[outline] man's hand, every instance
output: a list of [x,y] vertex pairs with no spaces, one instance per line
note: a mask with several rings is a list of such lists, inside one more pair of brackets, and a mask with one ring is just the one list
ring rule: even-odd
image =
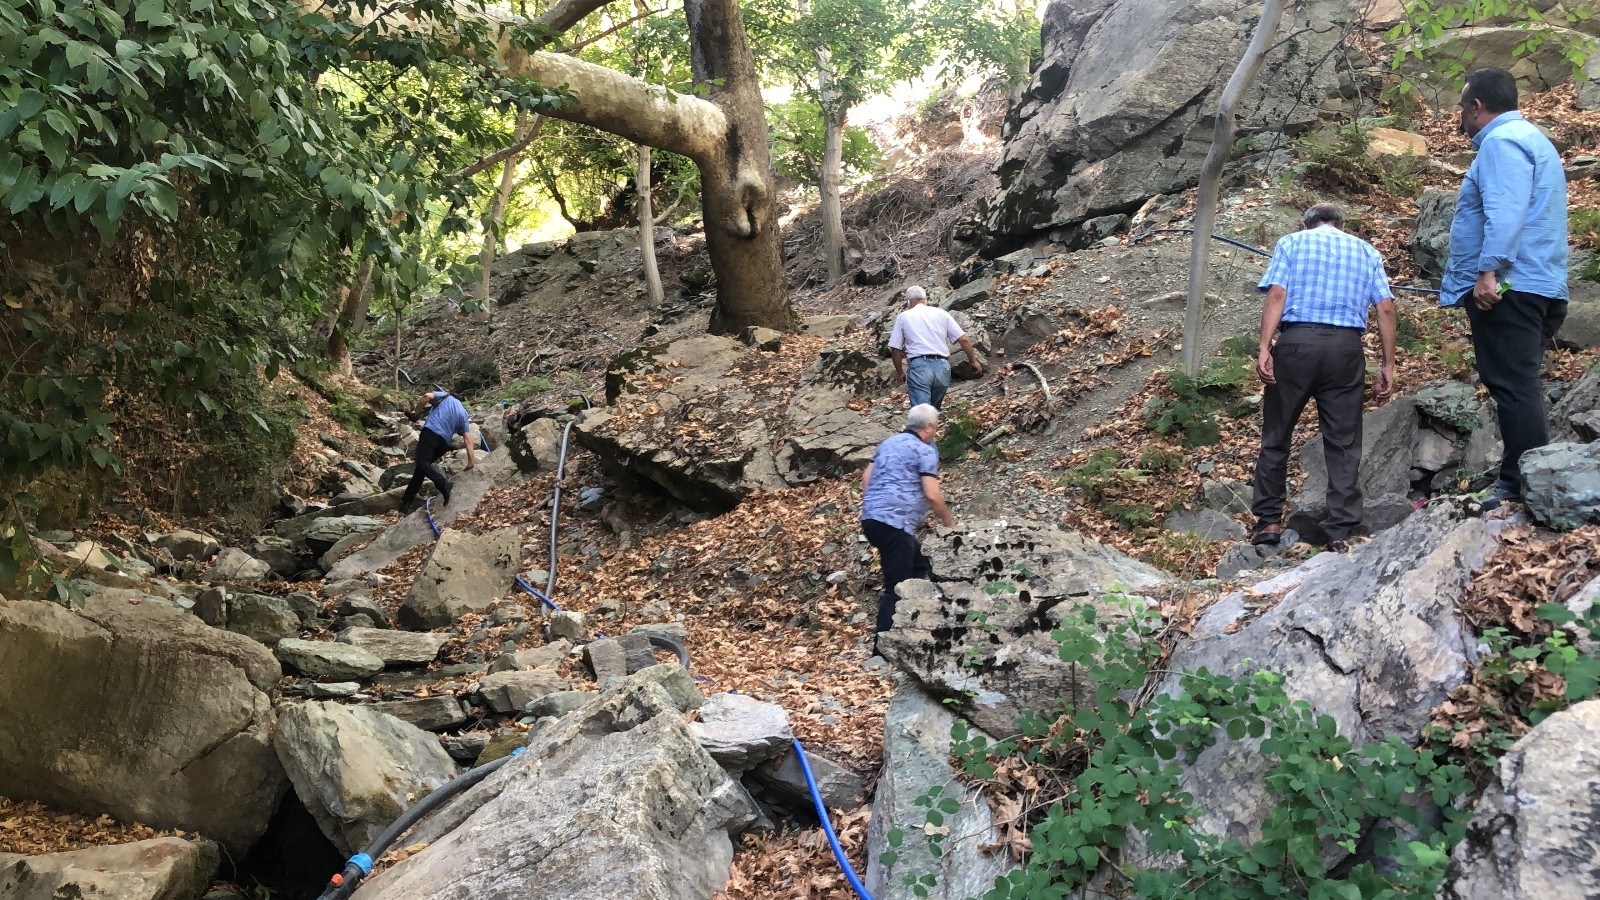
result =
[[1394,393],[1396,383],[1394,362],[1380,366],[1375,382],[1375,390],[1378,398],[1385,399]]
[[906,374],[903,370],[897,369],[896,376],[897,383],[904,384],[906,379]]
[[1474,303],[1480,311],[1488,311],[1502,299],[1499,288],[1498,280],[1495,272],[1481,272],[1476,280],[1472,293]]
[[1275,384],[1274,362],[1270,348],[1262,348],[1259,353],[1256,369],[1258,375],[1264,383],[1270,385]]
[[975,359],[970,360],[975,373],[979,376],[984,375],[984,368],[982,364]]

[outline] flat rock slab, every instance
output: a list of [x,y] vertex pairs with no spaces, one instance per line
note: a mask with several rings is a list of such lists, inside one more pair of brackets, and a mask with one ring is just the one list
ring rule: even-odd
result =
[[446,530],[437,542],[398,612],[398,620],[407,628],[424,630],[452,625],[464,614],[484,611],[511,590],[522,553],[519,528],[505,527],[481,535],[455,530]]
[[447,639],[447,635],[421,632],[413,632],[374,628],[350,627],[340,632],[337,637],[338,642],[355,646],[368,651],[388,665],[418,665],[432,662]]
[[426,731],[442,731],[466,722],[470,718],[455,695],[441,695],[433,697],[382,702],[369,704],[370,709],[392,716]]
[[0,896],[8,900],[199,900],[206,891],[219,864],[220,855],[214,843],[167,837],[122,844],[94,847],[73,851],[28,856],[0,852]]
[[480,683],[480,689],[488,705],[498,713],[521,712],[532,702],[549,694],[567,690],[569,682],[550,669],[536,669],[529,671],[508,671],[485,676]]
[[790,744],[793,738],[786,712],[780,706],[741,694],[725,693],[708,697],[700,709],[700,720],[690,725],[694,738],[727,770],[743,771],[775,756]]
[[348,644],[312,641],[295,638],[280,640],[275,649],[278,659],[293,670],[312,677],[363,680],[382,671],[384,667],[383,660],[368,651]]

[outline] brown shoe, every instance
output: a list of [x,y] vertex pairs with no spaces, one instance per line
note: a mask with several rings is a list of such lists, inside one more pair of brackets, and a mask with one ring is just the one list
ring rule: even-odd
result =
[[1277,546],[1281,541],[1283,526],[1277,522],[1260,527],[1253,537],[1251,543],[1258,546]]

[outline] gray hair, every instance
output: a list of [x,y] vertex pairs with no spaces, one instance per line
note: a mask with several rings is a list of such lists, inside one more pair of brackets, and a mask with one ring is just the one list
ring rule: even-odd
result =
[[1303,221],[1304,227],[1308,229],[1323,224],[1332,224],[1338,226],[1343,224],[1344,218],[1342,211],[1337,205],[1330,203],[1319,203],[1308,208],[1304,214]]
[[939,421],[940,413],[938,409],[930,404],[918,404],[910,409],[907,415],[906,426],[908,430],[919,431],[926,427]]
[[904,298],[908,303],[913,304],[927,301],[927,295],[926,290],[921,286],[917,285],[913,285],[906,288],[904,292]]

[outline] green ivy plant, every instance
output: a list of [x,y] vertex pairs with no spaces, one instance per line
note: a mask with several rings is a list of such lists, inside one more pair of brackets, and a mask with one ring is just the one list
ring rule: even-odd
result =
[[[1459,59],[1435,52],[1434,47],[1448,29],[1476,24],[1495,18],[1510,17],[1514,26],[1527,31],[1528,37],[1513,49],[1513,57],[1521,58],[1553,42],[1576,78],[1580,76],[1588,58],[1596,48],[1595,39],[1566,27],[1585,21],[1595,15],[1593,10],[1581,4],[1569,4],[1560,17],[1553,22],[1530,0],[1410,0],[1400,21],[1387,32],[1387,37],[1396,43],[1397,49],[1391,61],[1392,69],[1402,69],[1408,60],[1421,63],[1446,83],[1459,88],[1474,57],[1469,47]],[[1419,86],[1410,76],[1401,79],[1398,89],[1409,94]]]

